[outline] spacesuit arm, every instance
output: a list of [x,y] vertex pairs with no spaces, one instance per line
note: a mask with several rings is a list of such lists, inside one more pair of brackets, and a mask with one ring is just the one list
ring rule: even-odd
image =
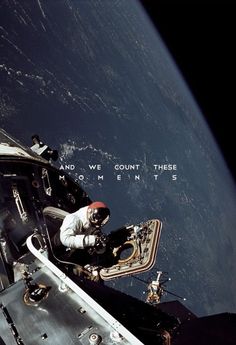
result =
[[74,223],[73,225],[73,218],[72,221],[68,218],[69,219],[65,219],[60,229],[60,237],[61,243],[67,247],[71,248],[75,248],[82,249],[89,246],[93,246],[95,244],[96,236],[92,235],[86,235],[78,233],[83,231],[82,230],[83,226],[81,221],[77,221],[76,226],[76,228]]

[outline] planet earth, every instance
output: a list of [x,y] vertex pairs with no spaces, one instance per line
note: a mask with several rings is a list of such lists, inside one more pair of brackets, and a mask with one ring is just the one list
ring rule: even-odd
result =
[[[2,0],[0,4],[0,46],[1,50],[0,69],[0,126],[27,146],[31,146],[31,136],[36,133],[51,147],[59,150],[59,160],[55,164],[58,168],[63,169],[79,182],[93,200],[102,200],[110,206],[111,219],[104,229],[107,233],[125,224],[133,224],[156,218],[163,222],[163,229],[156,263],[152,270],[139,276],[145,282],[155,277],[158,270],[166,272],[171,279],[166,286],[167,290],[186,298],[185,305],[199,316],[225,312],[236,312],[236,249],[236,203],[235,184],[218,147],[195,100],[158,33],[138,1],[111,0],[64,0],[50,1]],[[146,284],[131,277],[110,281],[110,285],[142,300],[146,298]],[[163,296],[162,301],[172,300],[176,298],[168,293]]]

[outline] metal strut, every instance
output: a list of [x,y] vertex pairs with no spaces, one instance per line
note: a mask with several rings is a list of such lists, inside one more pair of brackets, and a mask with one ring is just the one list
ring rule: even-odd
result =
[[19,192],[16,185],[13,185],[12,188],[13,196],[15,200],[16,205],[21,219],[22,219],[22,222],[25,223],[28,221],[28,217],[27,213],[24,208]]
[[43,168],[42,171],[42,178],[44,190],[47,195],[51,196],[52,191],[52,187],[51,187],[48,173],[47,169]]

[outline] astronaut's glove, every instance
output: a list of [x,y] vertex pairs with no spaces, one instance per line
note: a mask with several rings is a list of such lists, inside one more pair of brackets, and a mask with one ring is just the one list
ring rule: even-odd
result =
[[107,245],[109,240],[108,236],[104,234],[99,234],[101,235],[97,235],[96,238],[94,247],[97,253],[99,254],[103,254],[106,250]]

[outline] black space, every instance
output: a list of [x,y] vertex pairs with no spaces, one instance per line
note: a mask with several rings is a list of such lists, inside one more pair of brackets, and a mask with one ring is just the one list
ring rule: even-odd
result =
[[185,1],[177,0],[173,1],[167,0],[140,0],[157,28],[183,75],[204,115],[219,145],[232,174],[236,177],[236,172],[234,148],[234,141],[236,134],[234,130],[235,97],[235,58],[236,24],[234,8],[232,1]]

